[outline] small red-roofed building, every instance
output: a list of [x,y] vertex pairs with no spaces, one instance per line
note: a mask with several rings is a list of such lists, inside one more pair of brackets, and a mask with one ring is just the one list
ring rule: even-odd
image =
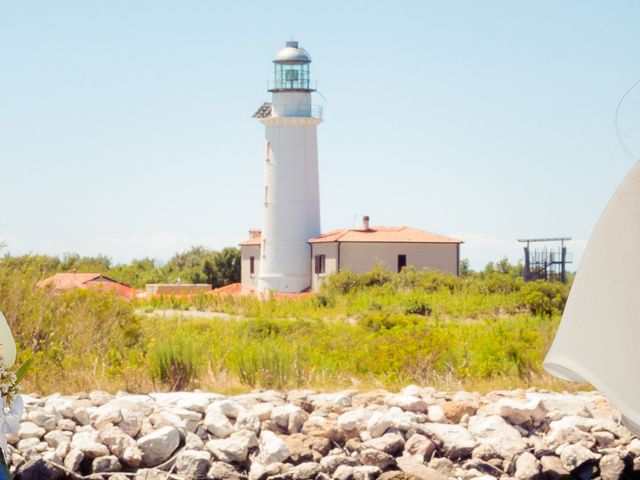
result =
[[[307,241],[310,247],[309,267],[310,283],[312,291],[317,291],[325,278],[332,273],[344,270],[360,273],[366,272],[379,265],[393,272],[399,272],[405,267],[413,267],[419,270],[430,269],[459,275],[460,251],[462,240],[405,226],[395,227],[369,226],[369,218],[364,216],[362,228],[342,229],[322,234]],[[241,244],[241,274],[243,291],[257,291],[262,239],[260,230],[251,230],[249,239]]]
[[49,288],[55,292],[62,292],[78,288],[102,288],[115,291],[118,296],[129,299],[134,298],[137,292],[134,288],[116,281],[105,276],[100,273],[82,273],[71,272],[67,273],[59,273],[38,282],[37,286],[43,288]]

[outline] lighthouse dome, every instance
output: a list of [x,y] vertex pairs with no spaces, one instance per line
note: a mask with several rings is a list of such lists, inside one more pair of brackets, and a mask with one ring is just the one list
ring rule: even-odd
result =
[[297,41],[287,41],[285,47],[277,53],[274,63],[290,64],[301,63],[311,63],[311,58],[308,52],[304,49],[299,47]]

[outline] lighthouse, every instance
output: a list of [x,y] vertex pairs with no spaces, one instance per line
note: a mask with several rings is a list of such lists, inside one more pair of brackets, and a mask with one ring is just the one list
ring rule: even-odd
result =
[[311,56],[295,41],[289,41],[276,55],[274,62],[274,76],[268,87],[272,102],[263,104],[254,115],[265,125],[264,180],[260,250],[260,264],[258,276],[258,291],[301,292],[311,286],[311,268],[309,239],[320,235],[320,215],[317,138],[317,127],[322,121],[322,108],[312,103],[312,94],[315,90],[310,74]]

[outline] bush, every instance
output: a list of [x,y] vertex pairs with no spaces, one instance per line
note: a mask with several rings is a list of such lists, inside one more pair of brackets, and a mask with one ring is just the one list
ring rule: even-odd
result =
[[535,315],[551,316],[555,313],[562,313],[566,304],[569,291],[568,287],[560,283],[550,282],[546,282],[542,280],[530,282],[525,284],[521,291],[522,301],[528,310]]
[[165,341],[152,348],[149,354],[150,371],[152,380],[161,384],[173,391],[185,390],[200,374],[203,363],[203,349],[195,339],[178,335]]

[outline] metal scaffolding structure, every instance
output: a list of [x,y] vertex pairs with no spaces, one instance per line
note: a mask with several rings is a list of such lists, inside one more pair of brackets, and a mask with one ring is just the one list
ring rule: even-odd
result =
[[[572,239],[568,237],[560,237],[556,238],[545,238],[519,239],[518,241],[527,245],[524,248],[524,277],[525,281],[539,280],[556,281],[566,282],[566,265],[572,263],[572,258],[567,252],[565,242]],[[555,246],[543,245],[532,250],[530,243],[557,244],[559,241],[559,246]]]

